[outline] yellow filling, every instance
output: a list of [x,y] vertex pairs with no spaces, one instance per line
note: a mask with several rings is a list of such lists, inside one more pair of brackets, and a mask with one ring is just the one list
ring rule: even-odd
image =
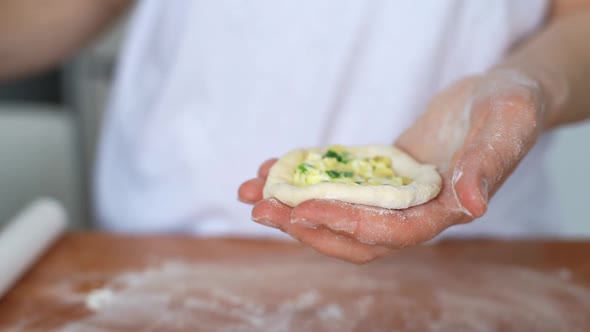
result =
[[303,162],[299,164],[295,170],[293,178],[293,184],[299,186],[305,186],[323,182],[337,182],[360,185],[388,185],[399,186],[406,185],[412,182],[410,179],[397,175],[393,169],[390,158],[382,156],[377,156],[368,158],[364,158],[354,155],[343,146],[335,145],[330,147],[323,153],[308,152]]

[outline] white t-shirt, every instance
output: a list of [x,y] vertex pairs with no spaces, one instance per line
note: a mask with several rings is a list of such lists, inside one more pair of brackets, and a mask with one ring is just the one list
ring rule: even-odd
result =
[[[112,230],[130,232],[189,232],[205,235],[279,235],[279,231],[258,225],[250,220],[251,207],[237,201],[237,189],[243,181],[254,176],[261,162],[297,147],[333,144],[390,144],[416,118],[436,92],[462,76],[484,71],[500,60],[515,43],[538,29],[544,20],[547,4],[545,0],[449,1],[381,1],[335,0],[331,1],[223,0],[210,1],[144,0],[136,8],[119,66],[99,153],[96,177],[96,199],[101,225]],[[492,201],[485,216],[471,224],[450,229],[444,234],[512,236],[558,234],[560,226],[543,164],[549,137],[543,137]]]

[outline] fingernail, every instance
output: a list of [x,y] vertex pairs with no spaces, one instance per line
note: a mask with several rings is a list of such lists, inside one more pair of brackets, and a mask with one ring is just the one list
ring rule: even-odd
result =
[[484,202],[484,203],[488,203],[489,189],[488,181],[484,178],[483,177],[480,181],[479,191]]
[[273,228],[279,229],[279,227],[275,224],[273,223],[269,220],[265,218],[254,218],[253,216],[252,221],[253,221],[262,225],[267,226]]
[[300,225],[307,228],[315,229],[319,228],[319,225],[316,224],[305,219],[292,219],[290,223]]
[[459,168],[455,168],[451,181],[452,189],[455,200],[459,210],[469,217],[473,217],[472,213],[466,208],[463,205],[457,194],[457,191],[455,187],[463,175],[463,171]]

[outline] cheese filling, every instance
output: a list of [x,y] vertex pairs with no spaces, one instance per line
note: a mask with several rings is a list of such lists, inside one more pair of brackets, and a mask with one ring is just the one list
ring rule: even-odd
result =
[[293,184],[299,186],[306,186],[316,184],[322,182],[336,182],[359,185],[386,185],[399,186],[406,185],[412,182],[410,179],[397,175],[393,169],[391,159],[384,156],[376,156],[368,158],[364,158],[354,155],[344,147],[336,145],[328,148],[323,154],[314,152],[308,152],[304,160],[295,169],[293,177]]

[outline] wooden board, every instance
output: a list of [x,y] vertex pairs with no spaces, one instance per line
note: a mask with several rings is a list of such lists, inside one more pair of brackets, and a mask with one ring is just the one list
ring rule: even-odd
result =
[[326,331],[395,330],[418,331],[430,330],[447,331],[467,330],[540,331],[547,330],[590,331],[590,242],[528,241],[506,242],[477,240],[450,242],[404,250],[392,257],[362,266],[358,266],[324,257],[295,243],[230,239],[198,239],[185,236],[119,236],[95,233],[74,233],[65,235],[41,260],[0,302],[0,330],[29,331],[130,331],[139,330],[172,331],[231,330],[274,331],[309,330]]

